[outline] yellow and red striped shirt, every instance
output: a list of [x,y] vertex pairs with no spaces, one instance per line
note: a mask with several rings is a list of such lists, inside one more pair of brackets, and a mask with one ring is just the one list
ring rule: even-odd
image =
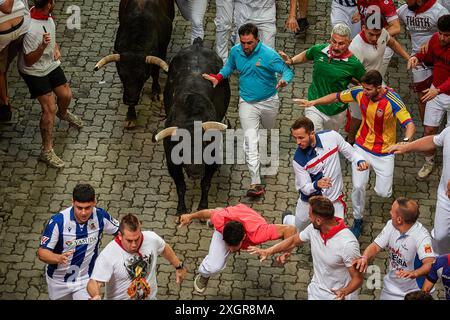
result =
[[356,136],[356,144],[366,150],[377,155],[384,155],[388,154],[388,148],[396,143],[396,117],[399,121],[403,128],[412,121],[411,116],[398,94],[390,88],[386,88],[387,90],[383,97],[378,101],[372,101],[364,94],[362,86],[357,86],[350,89],[337,93],[337,99],[344,103],[348,103],[354,101],[358,102],[361,111],[362,119],[362,123]]

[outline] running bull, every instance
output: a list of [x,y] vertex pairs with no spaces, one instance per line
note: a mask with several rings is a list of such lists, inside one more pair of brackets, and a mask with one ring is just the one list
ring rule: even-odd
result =
[[158,80],[160,68],[167,72],[168,66],[165,61],[167,48],[171,38],[172,24],[174,17],[174,0],[121,0],[119,8],[119,25],[114,46],[114,54],[107,55],[97,63],[94,69],[96,71],[104,65],[111,62],[115,62],[120,79],[123,85],[123,102],[128,108],[125,127],[132,128],[136,126],[137,117],[135,107],[138,104],[143,87],[148,78],[152,75],[152,101],[158,100],[161,89]]
[[[158,141],[163,140],[168,170],[175,183],[178,197],[177,214],[182,214],[187,212],[185,201],[186,184],[184,178],[183,168],[189,178],[201,178],[201,197],[198,210],[208,208],[208,193],[210,188],[212,176],[218,168],[217,162],[206,161],[203,157],[203,151],[212,141],[204,142],[195,139],[194,128],[196,124],[201,134],[208,130],[224,130],[228,127],[220,121],[224,119],[230,100],[230,89],[229,82],[225,79],[217,86],[213,88],[210,82],[201,77],[203,73],[212,74],[218,73],[223,64],[221,59],[210,49],[204,48],[202,40],[198,37],[191,46],[180,51],[172,60],[169,67],[168,77],[164,91],[164,106],[167,118],[165,124],[165,129],[154,135],[153,140]],[[187,132],[190,137],[190,157],[183,157],[183,161],[173,159],[173,151],[181,141],[174,141],[172,135],[178,135],[177,130]]]

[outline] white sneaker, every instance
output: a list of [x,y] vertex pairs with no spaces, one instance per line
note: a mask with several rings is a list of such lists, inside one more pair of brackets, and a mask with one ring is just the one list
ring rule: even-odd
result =
[[418,179],[424,179],[428,177],[431,173],[433,170],[434,166],[434,162],[426,161],[425,161],[422,167],[418,172],[417,175]]

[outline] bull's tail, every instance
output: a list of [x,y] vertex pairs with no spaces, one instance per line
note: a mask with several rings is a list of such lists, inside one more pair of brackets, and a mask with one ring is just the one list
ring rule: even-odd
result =
[[203,47],[203,39],[201,37],[197,37],[193,42],[193,45],[197,45],[201,47]]

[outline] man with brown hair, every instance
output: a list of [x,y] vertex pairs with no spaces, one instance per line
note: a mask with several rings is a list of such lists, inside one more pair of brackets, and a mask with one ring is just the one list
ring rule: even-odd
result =
[[183,280],[186,273],[183,263],[176,255],[170,245],[166,244],[162,238],[152,231],[141,231],[141,223],[135,215],[131,214],[127,214],[121,219],[118,236],[106,246],[97,259],[95,266],[87,287],[87,291],[93,300],[97,300],[101,299],[101,287],[106,284],[106,299],[113,300],[152,300],[156,299],[157,290],[156,273],[156,268],[157,256],[161,255],[172,264],[176,272],[176,281],[179,285]]
[[345,226],[343,219],[334,216],[334,207],[332,202],[328,199],[322,196],[314,196],[309,199],[309,216],[311,224],[304,230],[267,249],[260,249],[256,247],[249,247],[250,254],[258,254],[262,261],[266,259],[273,254],[281,252],[288,252],[297,246],[300,246],[307,242],[311,242],[311,252],[313,260],[314,275],[308,287],[308,300],[327,300],[358,299],[357,289],[361,287],[363,280],[362,274],[352,265],[352,261],[360,256],[359,244],[357,240],[350,230]]
[[[389,249],[389,271],[384,278],[384,283],[380,298],[382,300],[403,300],[406,294],[412,291],[419,290],[424,282],[424,278],[429,272],[436,256],[432,248],[430,235],[426,228],[417,220],[420,214],[417,202],[411,199],[400,197],[393,202],[390,213],[391,218],[372,244],[367,247],[361,257],[351,263],[361,272],[365,272],[370,261],[384,248]],[[416,267],[418,259],[420,263],[420,267]]]

